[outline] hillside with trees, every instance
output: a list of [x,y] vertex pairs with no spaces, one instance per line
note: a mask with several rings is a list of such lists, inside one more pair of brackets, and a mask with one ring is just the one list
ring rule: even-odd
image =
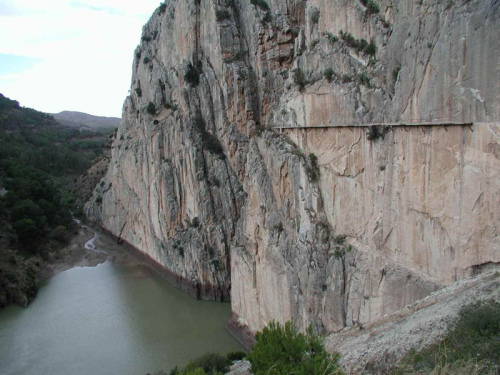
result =
[[57,251],[67,243],[71,237],[74,226],[71,213],[80,209],[75,203],[75,192],[70,189],[72,182],[96,162],[104,157],[103,153],[114,130],[100,131],[83,131],[60,124],[50,115],[28,108],[21,107],[17,101],[9,99],[0,94],[0,308],[10,303],[16,303],[24,306],[36,296],[36,275],[43,263],[57,256]]

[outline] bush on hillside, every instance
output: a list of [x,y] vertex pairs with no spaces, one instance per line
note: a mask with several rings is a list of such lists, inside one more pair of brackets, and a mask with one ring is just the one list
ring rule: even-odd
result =
[[312,329],[309,328],[306,335],[299,333],[296,327],[289,321],[283,326],[275,322],[271,322],[268,326],[256,334],[256,343],[248,357],[252,367],[252,372],[257,375],[280,374],[299,374],[316,375],[343,374],[338,365],[338,360],[340,356],[338,354],[330,355],[325,351],[321,338],[312,334]]

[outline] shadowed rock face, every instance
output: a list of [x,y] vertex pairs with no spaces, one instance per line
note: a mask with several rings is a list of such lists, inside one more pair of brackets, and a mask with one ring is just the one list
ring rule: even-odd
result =
[[[181,281],[176,284],[198,298],[232,301],[232,324],[255,331],[272,319],[282,322],[291,319],[302,329],[311,323],[320,331],[334,331],[353,324],[372,322],[477,269],[480,264],[500,262],[499,152],[500,148],[499,99],[500,8],[497,1],[419,2],[412,1],[380,1],[380,13],[370,14],[360,2],[321,0],[269,0],[270,14],[246,0],[171,0],[156,11],[143,30],[141,45],[136,49],[130,96],[125,100],[122,123],[117,132],[108,173],[86,206],[87,215],[114,235],[136,247]],[[270,126],[305,126],[420,121],[482,122],[471,126],[388,128],[381,137],[369,140],[366,128],[291,129],[282,134],[266,129]],[[375,42],[376,54],[355,50],[361,39]],[[322,75],[331,68],[331,83]]]

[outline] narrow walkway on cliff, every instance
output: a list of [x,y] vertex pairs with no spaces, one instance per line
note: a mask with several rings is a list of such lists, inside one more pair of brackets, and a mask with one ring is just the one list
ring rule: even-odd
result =
[[471,127],[475,124],[472,122],[399,122],[397,123],[380,123],[358,124],[338,124],[330,125],[308,126],[274,126],[273,128],[278,130],[293,129],[316,129],[339,128],[366,128],[379,126],[392,127],[417,127],[440,126],[467,126]]

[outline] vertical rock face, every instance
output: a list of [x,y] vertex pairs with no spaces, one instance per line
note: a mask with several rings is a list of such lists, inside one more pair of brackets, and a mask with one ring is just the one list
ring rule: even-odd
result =
[[[256,331],[272,319],[283,322],[292,318],[301,329],[312,323],[319,331],[334,331],[353,324],[369,322],[427,295],[442,285],[500,261],[499,149],[500,77],[500,5],[496,0],[447,2],[379,1],[379,13],[357,1],[327,0],[269,0],[269,11],[246,0],[170,0],[157,9],[143,30],[141,44],[135,52],[131,92],[124,105],[122,125],[116,134],[109,171],[86,206],[87,215],[121,240],[127,241],[160,265],[174,283],[199,298],[232,301],[233,323]],[[292,129],[297,127],[421,122],[474,122],[474,126],[391,127],[368,131],[367,127],[340,127],[325,129]],[[291,127],[282,134],[270,129],[274,126]]]

